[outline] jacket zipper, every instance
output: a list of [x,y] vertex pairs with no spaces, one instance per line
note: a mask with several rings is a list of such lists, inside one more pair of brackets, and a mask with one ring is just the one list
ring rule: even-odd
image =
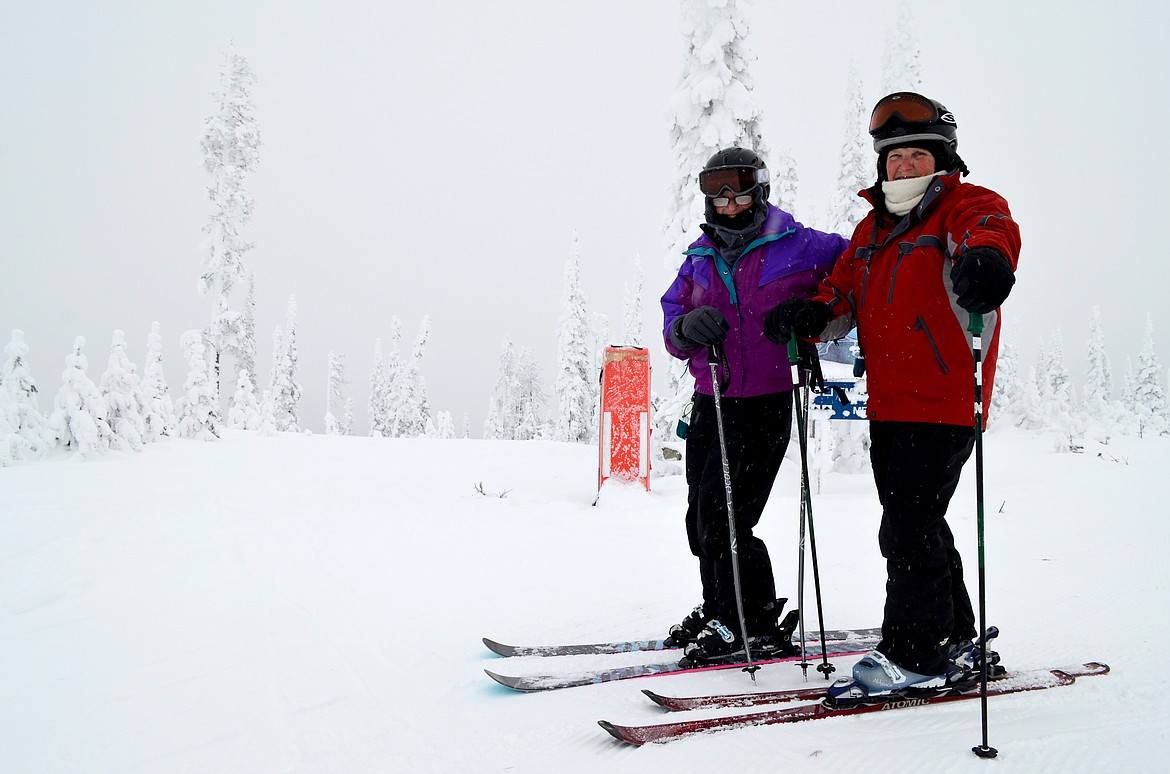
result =
[[920,330],[924,333],[933,351],[939,366],[944,374],[948,374],[949,370],[944,361],[932,335],[922,316],[918,316],[913,329],[917,331]]

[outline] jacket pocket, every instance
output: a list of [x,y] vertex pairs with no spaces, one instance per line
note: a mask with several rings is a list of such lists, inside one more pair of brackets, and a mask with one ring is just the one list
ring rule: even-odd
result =
[[943,374],[948,374],[949,370],[941,355],[940,351],[923,317],[918,316],[913,329],[916,331],[922,331],[926,338],[934,354],[937,363]]

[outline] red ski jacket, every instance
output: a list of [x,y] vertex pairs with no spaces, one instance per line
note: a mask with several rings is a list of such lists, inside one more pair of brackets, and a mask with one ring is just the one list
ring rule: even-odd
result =
[[[989,189],[961,182],[958,173],[936,176],[917,207],[901,219],[892,218],[883,207],[875,207],[856,228],[849,246],[836,262],[830,275],[822,282],[815,299],[830,304],[835,318],[820,339],[837,339],[855,325],[866,365],[869,395],[866,413],[871,420],[929,422],[974,427],[974,374],[968,313],[957,305],[950,277],[951,266],[968,248],[989,247],[999,251],[1016,269],[1021,242],[1018,228],[1004,199]],[[990,405],[1001,326],[999,309],[984,316],[982,371],[984,422]],[[872,205],[882,191],[877,187],[860,192]]]

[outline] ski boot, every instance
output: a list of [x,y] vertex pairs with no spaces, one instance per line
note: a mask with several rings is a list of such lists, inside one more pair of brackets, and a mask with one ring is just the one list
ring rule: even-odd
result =
[[792,637],[799,621],[799,610],[792,610],[781,620],[776,621],[788,599],[782,597],[765,607],[761,617],[771,622],[770,626],[749,638],[753,658],[757,657],[771,659],[800,654],[800,648],[793,644]]
[[713,616],[707,613],[705,604],[699,604],[681,623],[670,626],[667,637],[663,641],[664,648],[681,648],[693,642],[704,629]]
[[892,698],[911,698],[916,695],[931,694],[947,688],[963,679],[968,673],[957,665],[949,664],[943,673],[930,675],[920,674],[898,666],[879,651],[873,650],[854,665],[851,678],[840,678],[829,687],[825,704],[831,708],[841,708],[864,704],[882,703]]
[[693,641],[686,646],[680,664],[686,668],[727,662],[745,656],[745,652],[742,637],[734,630],[717,619],[712,619]]

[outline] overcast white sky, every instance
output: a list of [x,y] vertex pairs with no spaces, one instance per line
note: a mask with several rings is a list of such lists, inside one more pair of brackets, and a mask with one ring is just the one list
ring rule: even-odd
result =
[[[248,235],[257,244],[247,259],[257,278],[261,381],[267,381],[273,328],[282,321],[288,294],[298,296],[303,425],[321,430],[328,350],[347,353],[360,432],[365,432],[367,388],[375,336],[388,336],[392,316],[400,317],[408,341],[426,313],[434,327],[424,366],[433,408],[471,417],[473,435],[481,430],[504,336],[534,348],[552,374],[562,274],[574,229],[580,232],[583,282],[591,310],[609,315],[614,339],[620,334],[622,287],[636,253],[647,265],[646,328],[659,328],[658,297],[669,282],[661,236],[672,173],[666,107],[681,75],[683,47],[676,0],[348,2],[46,2],[0,4],[0,340],[21,327],[31,347],[30,360],[48,407],[74,335],[86,335],[93,379],[104,369],[112,330],[125,329],[133,359],[141,364],[151,321],[161,321],[172,390],[182,385],[179,334],[208,323],[211,303],[196,294],[203,226],[209,214],[199,143],[227,41],[249,60],[258,79],[253,95],[263,140],[260,171],[247,182],[259,205]],[[1162,233],[1170,206],[1167,141],[1170,56],[1162,38],[1170,16],[1161,2],[922,3],[912,29],[922,48],[923,91],[947,104],[959,121],[960,150],[978,182],[1007,196],[1025,240],[1017,287],[1005,310],[1007,330],[1030,363],[1040,338],[1062,329],[1068,366],[1080,380],[1090,307],[1100,304],[1118,386],[1126,354],[1136,357],[1147,312],[1153,315],[1162,363],[1170,362],[1170,314],[1164,302],[1170,276]],[[798,164],[802,221],[824,206],[835,178],[848,63],[857,59],[869,104],[879,96],[881,50],[898,8],[895,1],[811,3],[741,0],[751,21],[754,78],[770,146],[788,145]]]

